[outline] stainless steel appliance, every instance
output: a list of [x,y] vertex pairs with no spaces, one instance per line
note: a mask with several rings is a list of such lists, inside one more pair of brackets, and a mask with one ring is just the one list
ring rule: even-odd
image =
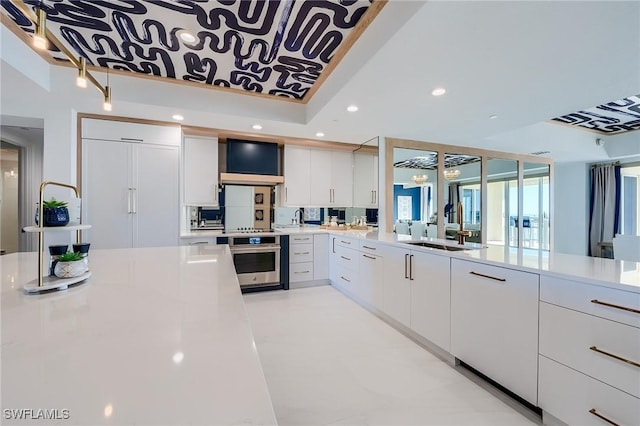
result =
[[265,236],[249,235],[247,236],[239,236],[229,237],[229,246],[233,259],[239,283],[241,288],[280,286],[280,236]]

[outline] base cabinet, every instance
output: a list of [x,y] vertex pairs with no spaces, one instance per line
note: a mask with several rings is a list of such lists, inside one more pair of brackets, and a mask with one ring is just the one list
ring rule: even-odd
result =
[[410,250],[405,249],[398,247],[386,246],[384,252],[385,261],[383,293],[383,312],[406,327],[410,327],[411,317],[411,291]]
[[538,349],[538,309],[539,275],[457,259],[451,259],[451,351],[453,355],[518,395],[533,405],[537,405]]
[[297,235],[290,235],[289,256],[289,283],[309,283],[315,281],[326,281],[328,278],[328,235],[297,234]]

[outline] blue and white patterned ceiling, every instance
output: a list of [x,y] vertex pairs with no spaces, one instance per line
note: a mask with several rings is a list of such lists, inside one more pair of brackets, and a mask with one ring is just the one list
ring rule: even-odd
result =
[[600,105],[552,119],[552,122],[573,126],[581,128],[605,135],[614,135],[635,130],[640,130],[640,95],[635,95],[619,100]]
[[[154,76],[212,87],[216,86],[304,101],[306,96],[375,0],[284,0],[280,1],[228,0],[207,1],[203,0],[105,1],[25,0],[31,8],[41,7],[47,12],[47,28],[75,55],[85,57],[89,66],[134,72],[139,76]],[[9,0],[2,0],[3,22],[16,32],[24,31],[30,39],[35,27]],[[50,44],[49,59],[68,63],[66,56]],[[185,31],[197,37],[194,42],[186,42],[180,36]],[[385,4],[376,0],[376,7]]]

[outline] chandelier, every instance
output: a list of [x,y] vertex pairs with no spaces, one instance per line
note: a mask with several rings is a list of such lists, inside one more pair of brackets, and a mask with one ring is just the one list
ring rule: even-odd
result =
[[450,180],[452,180],[460,176],[460,170],[456,169],[447,169],[443,171],[445,179]]
[[423,174],[424,175],[416,175],[412,176],[412,180],[415,184],[420,185],[424,184],[428,178],[428,176]]

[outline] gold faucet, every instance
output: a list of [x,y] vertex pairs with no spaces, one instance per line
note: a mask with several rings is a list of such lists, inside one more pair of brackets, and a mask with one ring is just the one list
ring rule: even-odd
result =
[[457,211],[456,213],[457,217],[457,221],[459,225],[459,229],[457,232],[458,240],[458,244],[463,245],[465,241],[464,240],[465,237],[470,237],[471,235],[471,231],[465,231],[463,228],[463,207],[461,202],[457,202]]

